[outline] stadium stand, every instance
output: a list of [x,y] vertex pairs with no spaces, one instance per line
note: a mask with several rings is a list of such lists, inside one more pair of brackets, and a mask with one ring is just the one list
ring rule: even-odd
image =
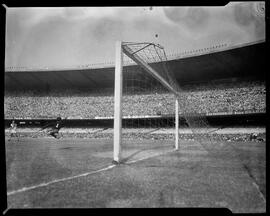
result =
[[[57,90],[48,92],[40,91],[6,91],[4,99],[4,109],[5,119],[17,118],[20,119],[37,119],[41,118],[46,119],[54,118],[59,115],[71,119],[91,119],[97,117],[109,117],[113,116],[114,102],[112,89],[100,89],[94,91],[72,90]],[[264,81],[246,81],[242,82],[232,83],[191,84],[184,86],[183,89],[188,96],[188,102],[193,104],[194,111],[201,113],[223,113],[232,114],[236,112],[255,112],[262,113],[266,112],[266,89]],[[132,111],[132,115],[144,116],[145,115],[156,115],[157,113],[166,114],[172,114],[174,109],[174,104],[173,95],[166,92],[160,94],[152,95],[145,92],[136,95],[128,95],[124,97],[125,106],[123,112],[124,116]],[[148,103],[148,110],[138,101]],[[164,110],[163,107],[169,108],[172,112]],[[167,106],[163,106],[165,102]]]

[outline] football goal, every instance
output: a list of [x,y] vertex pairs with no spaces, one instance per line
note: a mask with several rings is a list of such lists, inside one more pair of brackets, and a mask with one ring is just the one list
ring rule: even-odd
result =
[[143,151],[145,156],[165,152],[168,150],[177,150],[180,148],[179,143],[179,137],[180,133],[179,126],[181,121],[186,134],[190,134],[209,152],[214,153],[219,152],[224,145],[217,135],[212,131],[207,121],[205,114],[199,112],[193,100],[190,99],[189,92],[179,87],[179,81],[175,78],[174,73],[169,67],[168,60],[164,49],[161,45],[153,43],[142,43],[126,42],[116,41],[115,69],[114,110],[113,154],[113,162],[118,163],[124,162],[130,155],[142,154]]
[[[122,148],[124,135],[124,131],[130,137],[134,134],[134,138],[141,138],[152,133],[148,129],[147,131],[146,124],[148,123],[149,128],[154,129],[153,124],[160,123],[161,115],[160,111],[157,106],[162,106],[162,100],[157,103],[156,104],[155,95],[170,94],[174,94],[173,98],[175,102],[175,117],[174,115],[175,123],[175,149],[179,149],[179,139],[178,135],[179,127],[177,92],[170,82],[169,77],[166,73],[165,68],[159,67],[163,65],[156,65],[162,70],[157,70],[150,64],[160,62],[164,64],[165,59],[164,50],[160,45],[151,43],[125,43],[118,41],[116,44],[115,79],[114,112],[114,161],[118,163],[122,161]],[[138,124],[136,129],[134,122],[135,118]],[[123,54],[130,59],[124,59]],[[166,88],[167,91],[162,91],[161,88]],[[124,71],[123,69],[124,63],[126,67]],[[129,130],[123,130],[129,126]],[[164,113],[170,115],[173,111],[170,113]],[[144,132],[140,132],[140,130],[144,130]],[[136,133],[140,135],[135,136]],[[125,122],[123,126],[123,121]]]

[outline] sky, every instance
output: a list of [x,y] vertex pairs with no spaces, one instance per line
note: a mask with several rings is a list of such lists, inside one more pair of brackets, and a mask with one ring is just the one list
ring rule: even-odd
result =
[[217,7],[99,7],[36,8],[7,8],[6,15],[6,32],[5,67],[47,68],[73,68],[81,65],[114,62],[115,54],[115,41],[119,40],[131,42],[155,42],[164,46],[167,54],[171,54],[223,44],[228,47],[265,39],[265,25],[264,2],[231,2],[225,6]]

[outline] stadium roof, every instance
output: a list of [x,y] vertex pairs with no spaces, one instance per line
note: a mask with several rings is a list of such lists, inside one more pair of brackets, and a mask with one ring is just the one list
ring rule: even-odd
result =
[[[168,57],[169,68],[174,72],[176,78],[180,84],[199,81],[200,82],[215,79],[223,79],[235,77],[243,77],[252,76],[264,78],[266,73],[264,70],[265,62],[265,41],[259,41],[252,44],[243,44],[237,47],[227,47],[224,45],[199,50],[195,50],[187,53],[180,53],[169,56]],[[44,69],[40,68],[35,70],[19,70],[13,71],[12,68],[6,70],[5,75],[5,85],[6,89],[43,89],[48,87],[53,88],[88,88],[92,89],[97,88],[110,88],[114,86],[114,68],[113,63],[109,63],[109,64],[97,65],[72,69],[64,69],[60,70],[52,69]],[[131,65],[130,67],[136,67]]]

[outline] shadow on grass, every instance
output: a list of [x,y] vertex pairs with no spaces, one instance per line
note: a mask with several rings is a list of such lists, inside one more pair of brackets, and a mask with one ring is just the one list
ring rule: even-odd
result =
[[143,152],[146,152],[150,150],[161,149],[161,147],[159,146],[155,146],[157,147],[146,147],[141,149],[137,151],[122,159],[122,163],[126,163],[127,162],[135,156]]

